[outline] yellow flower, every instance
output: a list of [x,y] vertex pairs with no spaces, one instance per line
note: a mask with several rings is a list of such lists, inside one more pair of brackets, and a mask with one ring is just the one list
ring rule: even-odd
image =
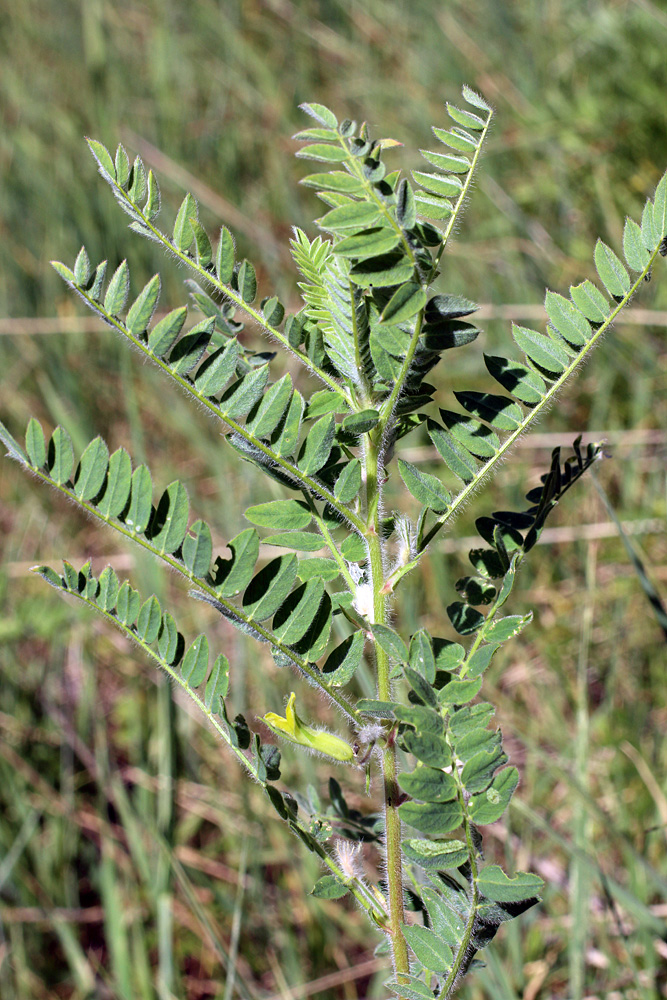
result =
[[351,762],[354,756],[352,749],[345,740],[326,731],[318,730],[305,724],[298,716],[295,709],[295,693],[292,692],[287,703],[285,719],[273,712],[269,712],[262,718],[268,728],[277,734],[292,742],[309,748],[342,762]]

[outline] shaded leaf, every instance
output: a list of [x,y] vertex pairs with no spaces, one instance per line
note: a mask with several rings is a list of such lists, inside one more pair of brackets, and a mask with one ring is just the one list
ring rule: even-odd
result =
[[50,476],[56,484],[63,485],[67,483],[72,473],[74,462],[74,453],[71,439],[64,427],[58,426],[54,430],[48,446],[48,459],[47,463]]
[[210,528],[204,520],[196,520],[190,527],[183,541],[182,548],[183,561],[187,569],[196,577],[203,579],[208,573],[210,567],[212,555],[212,541]]
[[170,484],[161,497],[150,525],[150,536],[152,544],[162,553],[172,553],[179,549],[184,539],[187,530],[189,513],[189,503],[186,490],[182,483],[177,480]]
[[397,324],[405,323],[418,313],[426,305],[426,293],[420,284],[415,282],[406,282],[396,290],[385,307],[381,316],[381,322]]
[[484,358],[486,366],[490,374],[509,392],[522,402],[531,407],[537,405],[543,398],[546,393],[546,385],[541,376],[524,365],[504,358],[485,354]]
[[467,860],[468,852],[465,844],[459,840],[452,840],[441,842],[419,839],[408,839],[401,844],[406,858],[428,871],[436,871],[440,869],[457,868]]
[[243,598],[243,609],[251,619],[261,622],[273,616],[284,602],[290,592],[296,578],[297,564],[296,556],[289,554],[274,558],[256,574],[245,591]]
[[484,896],[498,902],[518,902],[538,897],[544,885],[543,880],[538,876],[530,873],[520,872],[513,878],[508,877],[498,865],[491,865],[483,868],[478,877],[478,887]]
[[322,670],[322,675],[331,686],[343,686],[351,680],[360,664],[362,659],[365,642],[365,637],[363,631],[358,631],[346,639],[335,648],[326,660]]
[[471,634],[478,630],[485,621],[484,616],[468,605],[462,602],[454,602],[447,607],[447,613],[453,626],[458,633],[462,635],[466,635]]
[[149,350],[157,357],[162,357],[166,355],[176,340],[184,324],[187,314],[187,307],[183,306],[173,310],[156,323],[149,334],[148,341]]
[[327,900],[343,898],[349,891],[348,887],[344,886],[334,875],[323,875],[317,882],[311,891],[310,895]]

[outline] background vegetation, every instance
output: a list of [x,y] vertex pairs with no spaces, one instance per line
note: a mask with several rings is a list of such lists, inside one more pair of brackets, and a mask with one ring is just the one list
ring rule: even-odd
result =
[[[302,172],[290,135],[303,125],[298,102],[316,99],[405,143],[397,162],[412,166],[443,106],[467,82],[494,103],[499,115],[464,224],[447,258],[442,287],[485,304],[486,350],[508,340],[508,317],[539,318],[545,285],[558,290],[594,274],[591,251],[598,235],[618,248],[625,213],[637,216],[667,164],[667,14],[649,0],[515,2],[398,0],[117,0],[29,0],[0,6],[4,95],[0,136],[0,406],[3,421],[18,435],[32,411],[49,426],[66,423],[78,448],[97,433],[150,463],[165,486],[177,473],[189,482],[194,509],[231,537],[241,526],[236,506],[271,498],[249,466],[230,461],[217,432],[68,298],[47,260],[73,258],[84,239],[93,260],[130,258],[137,287],[160,267],[167,282],[162,304],[183,302],[182,274],[132,235],[84,149],[84,133],[113,146],[119,139],[154,167],[173,209],[190,186],[211,232],[225,221],[261,268],[260,283],[293,300],[294,278],[285,249],[292,223],[311,229],[318,202],[296,183]],[[92,556],[95,573],[108,561],[143,587],[164,595],[176,585],[135,550],[120,552],[116,542],[4,461],[0,465],[0,996],[10,998],[379,998],[386,973],[361,916],[348,906],[306,897],[318,869],[281,830],[209,733],[172,701],[172,691],[119,635],[51,593],[27,569],[65,554],[76,564]],[[489,671],[490,696],[523,779],[507,823],[494,828],[490,846],[507,864],[538,871],[550,883],[544,904],[501,932],[482,971],[461,991],[466,1000],[563,997],[650,998],[667,995],[667,837],[665,635],[591,480],[571,495],[520,577],[512,609],[536,611],[536,622]],[[549,450],[579,433],[609,439],[611,457],[598,472],[601,483],[658,590],[667,588],[665,517],[667,279],[661,273],[533,435],[525,439],[469,516],[515,504],[548,465]],[[458,534],[437,545],[422,578],[401,591],[401,626],[439,629],[468,545]],[[218,642],[233,663],[232,704],[252,716],[273,707],[291,679],[217,621]],[[318,762],[285,753],[285,761],[328,796]],[[469,348],[444,390],[480,375],[480,354]],[[216,613],[185,601],[182,621],[195,635]],[[456,524],[461,536],[471,534],[466,514]]]

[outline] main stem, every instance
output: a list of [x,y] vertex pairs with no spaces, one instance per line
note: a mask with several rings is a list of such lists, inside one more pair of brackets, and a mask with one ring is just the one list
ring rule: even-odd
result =
[[[389,927],[394,969],[399,983],[402,976],[409,973],[409,962],[406,942],[403,934],[404,910],[401,846],[401,822],[398,811],[397,759],[395,743],[392,739],[382,753],[382,763],[384,794],[385,840],[389,905]],[[384,578],[382,543],[379,514],[380,488],[377,444],[368,434],[365,439],[364,457],[366,480],[366,511],[370,569],[373,592],[373,624],[387,624],[388,610],[386,596],[382,593]],[[390,665],[386,652],[376,643],[377,694],[380,701],[391,700]]]

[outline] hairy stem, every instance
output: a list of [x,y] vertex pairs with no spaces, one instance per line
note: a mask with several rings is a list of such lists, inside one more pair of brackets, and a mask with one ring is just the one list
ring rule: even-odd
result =
[[[402,928],[404,919],[403,881],[401,846],[401,821],[398,810],[397,764],[395,743],[391,739],[382,753],[382,763],[384,798],[385,838],[389,908],[389,930],[394,970],[397,977],[409,973],[409,962],[406,942]],[[373,591],[373,624],[387,624],[388,614],[388,601],[383,591],[384,579],[384,565],[379,518],[380,497],[381,489],[378,477],[378,456],[377,445],[370,435],[366,435],[364,449],[364,462],[366,473],[366,495],[368,524],[367,537],[369,552],[370,574]],[[390,667],[388,654],[376,643],[376,675],[378,700],[385,701],[391,698]]]

